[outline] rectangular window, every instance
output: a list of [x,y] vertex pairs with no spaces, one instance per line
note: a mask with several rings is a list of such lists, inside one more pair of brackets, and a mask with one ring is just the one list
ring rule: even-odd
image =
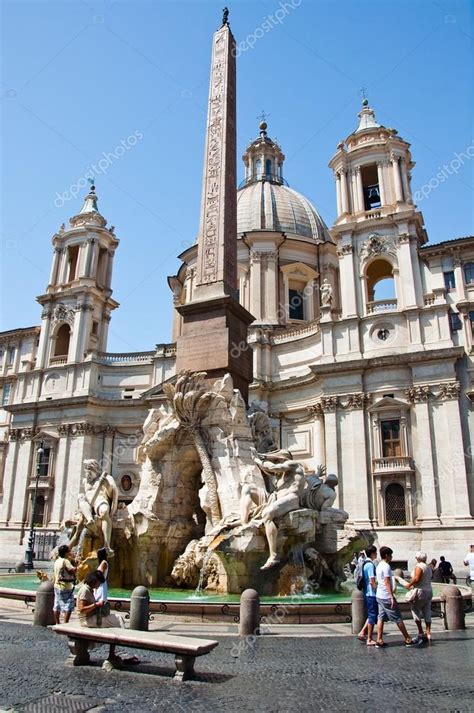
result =
[[39,474],[42,478],[48,476],[50,459],[51,448],[45,445],[43,454],[37,460],[37,466]]
[[454,271],[447,271],[443,273],[444,275],[444,279],[445,287],[448,292],[451,291],[455,290],[455,280]]
[[450,328],[452,332],[461,330],[462,328],[462,322],[459,313],[452,311],[449,312]]
[[93,321],[92,324],[92,329],[91,331],[92,335],[97,336],[98,332],[98,323],[97,321]]
[[3,386],[2,395],[2,406],[8,405],[10,401],[11,389],[11,384],[7,383],[6,382]]
[[7,351],[7,364],[8,366],[12,366],[14,362],[15,352],[15,347],[9,347]]
[[388,420],[384,420],[380,422],[382,443],[382,453],[383,457],[397,457],[402,455],[401,450],[400,427],[400,421],[397,419],[392,419]]
[[304,294],[303,290],[289,288],[289,316],[290,320],[304,320]]

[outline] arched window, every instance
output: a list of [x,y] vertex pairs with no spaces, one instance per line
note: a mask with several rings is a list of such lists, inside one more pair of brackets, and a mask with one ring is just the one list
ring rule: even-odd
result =
[[261,178],[262,172],[262,163],[261,159],[256,159],[255,162],[255,175],[257,179]]
[[58,331],[56,335],[54,354],[55,357],[60,356],[67,356],[69,351],[69,346],[70,340],[71,330],[68,324],[62,324]]
[[266,159],[265,164],[265,171],[267,179],[272,177],[272,163],[271,159]]
[[463,267],[464,271],[464,276],[466,285],[473,284],[474,282],[474,262],[467,262],[469,263],[465,263]]
[[367,297],[369,305],[369,311],[379,311],[390,307],[396,299],[396,295],[395,284],[392,265],[386,260],[382,259],[377,259],[368,266],[366,273],[367,283]]
[[388,526],[398,526],[407,524],[405,498],[405,491],[402,485],[398,483],[390,483],[385,490],[385,524]]

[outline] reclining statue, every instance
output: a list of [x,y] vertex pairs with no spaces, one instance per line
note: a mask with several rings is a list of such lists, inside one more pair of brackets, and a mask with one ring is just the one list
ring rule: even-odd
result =
[[241,521],[245,525],[251,522],[255,525],[263,524],[269,548],[269,557],[260,570],[268,570],[280,562],[276,547],[277,543],[278,529],[274,520],[300,507],[305,485],[305,476],[303,466],[292,459],[291,453],[285,449],[265,454],[255,459],[263,473],[272,479],[273,489],[271,493],[252,484],[243,484],[241,495]]

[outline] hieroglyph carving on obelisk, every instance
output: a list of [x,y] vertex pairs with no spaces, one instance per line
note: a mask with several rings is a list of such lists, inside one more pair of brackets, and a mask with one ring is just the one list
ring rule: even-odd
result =
[[237,287],[237,240],[236,205],[236,90],[235,41],[228,25],[224,25],[214,34],[207,125],[200,227],[198,239],[198,251],[195,299],[234,293]]

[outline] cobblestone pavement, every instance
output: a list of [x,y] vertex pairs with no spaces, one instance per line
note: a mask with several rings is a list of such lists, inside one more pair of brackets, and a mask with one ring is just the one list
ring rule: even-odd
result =
[[[65,667],[68,650],[66,641],[49,630],[3,620],[0,624],[0,707],[7,711],[60,710],[92,710],[107,713],[166,711],[177,713],[239,712],[352,711],[448,711],[452,713],[474,711],[474,630],[439,633],[433,645],[407,650],[395,634],[386,638],[391,645],[385,650],[369,649],[352,637],[321,637],[295,638],[267,635],[250,644],[235,637],[221,636],[218,648],[196,662],[197,680],[179,684],[172,680],[174,669],[172,655],[136,651],[142,663],[133,670],[124,670],[107,673],[99,668],[107,649],[98,649],[91,654],[97,665],[88,667]],[[54,694],[59,694],[57,701],[69,702],[70,708],[57,708],[46,702],[41,708],[26,706]]]

